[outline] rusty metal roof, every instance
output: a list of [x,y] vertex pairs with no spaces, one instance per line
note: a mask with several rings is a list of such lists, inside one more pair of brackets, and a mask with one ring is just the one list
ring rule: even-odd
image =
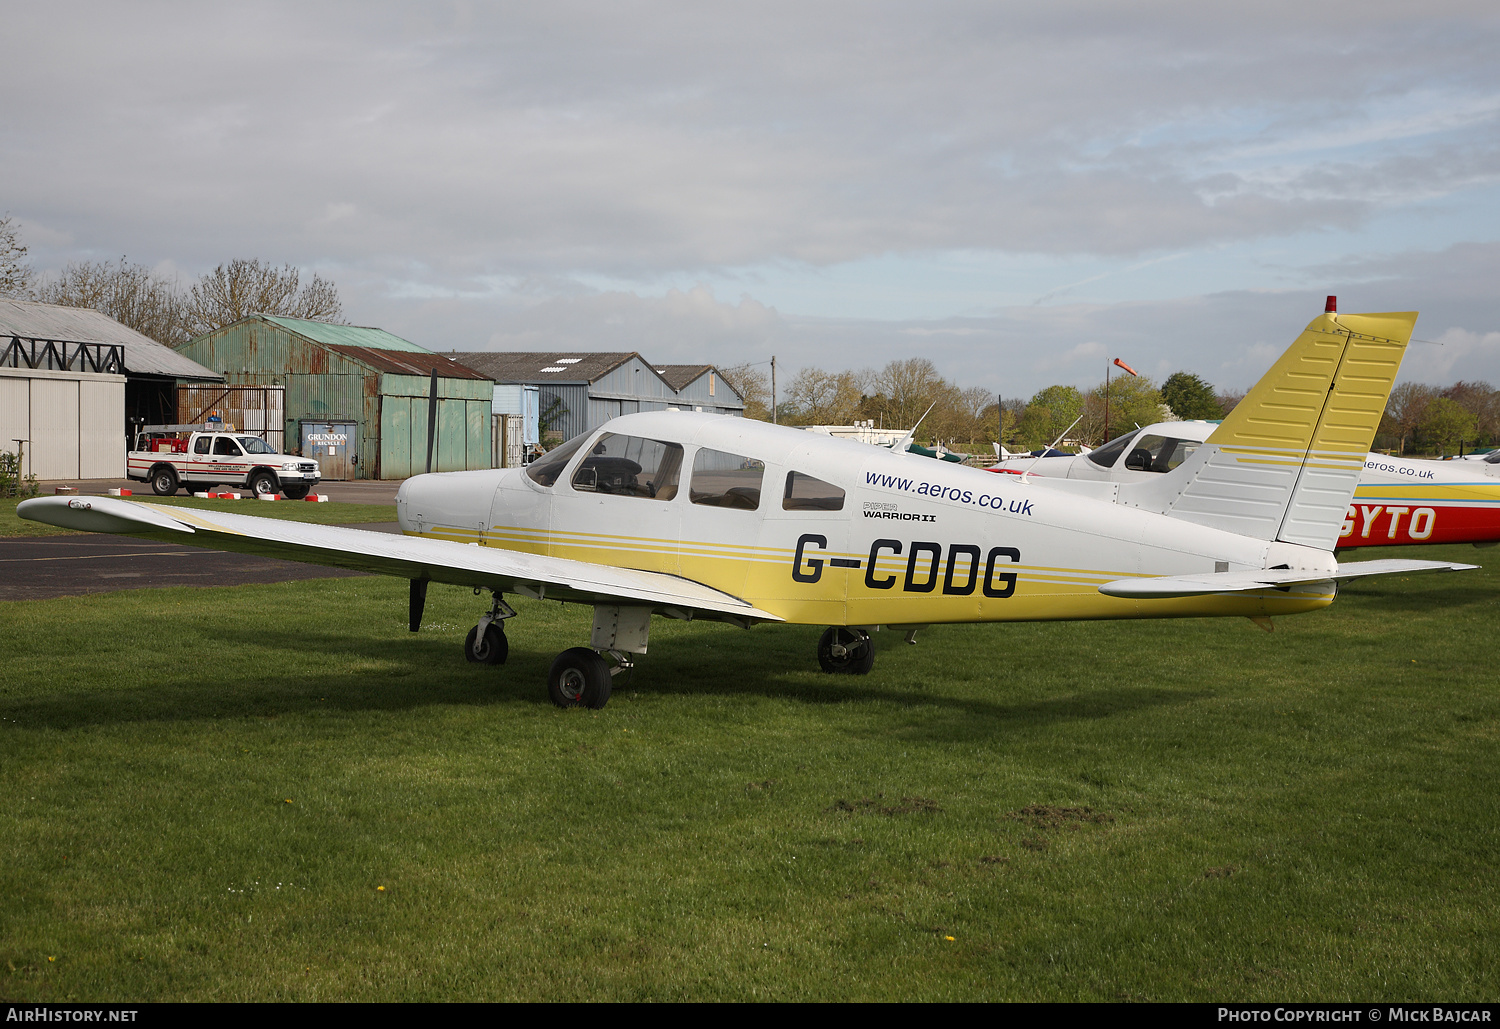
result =
[[327,344],[329,349],[366,364],[384,373],[429,376],[435,367],[440,378],[466,379],[489,381],[491,377],[446,357],[423,350],[415,351],[390,350],[351,345]]
[[417,353],[431,353],[425,348],[378,328],[326,323],[311,320],[269,315],[254,315],[320,344],[338,347],[347,346],[371,350]]
[[576,352],[454,352],[450,356],[479,371],[497,383],[591,383],[639,355],[633,352],[588,353]]
[[6,299],[0,301],[0,336],[118,345],[124,348],[126,374],[159,376],[198,381],[223,382],[224,376],[95,310]]

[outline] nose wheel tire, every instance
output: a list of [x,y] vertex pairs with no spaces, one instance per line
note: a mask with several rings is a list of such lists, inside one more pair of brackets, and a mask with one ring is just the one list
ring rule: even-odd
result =
[[593,710],[605,707],[610,694],[612,680],[608,663],[600,654],[588,648],[578,647],[563,652],[554,662],[548,675],[548,694],[552,702],[559,707],[585,706]]
[[303,485],[299,486],[287,486],[283,488],[282,495],[289,499],[296,500],[300,500],[305,499],[309,492],[310,487]]
[[497,623],[490,623],[481,638],[477,625],[469,631],[464,644],[465,657],[470,662],[497,665],[505,663],[508,655],[508,640],[502,628]]
[[873,667],[874,659],[873,643],[867,633],[859,628],[831,627],[823,633],[818,643],[817,654],[820,667],[825,673],[861,675],[869,673]]
[[154,473],[151,480],[151,488],[156,495],[163,496],[170,496],[176,493],[179,484],[175,471],[170,468],[161,468]]

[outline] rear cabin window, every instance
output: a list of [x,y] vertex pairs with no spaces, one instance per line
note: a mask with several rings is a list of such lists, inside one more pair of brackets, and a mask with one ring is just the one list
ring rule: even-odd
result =
[[201,436],[194,441],[194,453],[199,454],[209,454],[212,443],[211,437],[205,436]]
[[1193,441],[1155,435],[1145,435],[1140,438],[1127,455],[1124,467],[1129,470],[1165,473],[1176,468],[1202,444]]
[[845,494],[843,489],[807,474],[794,471],[788,473],[784,489],[783,510],[819,510],[838,511],[843,509]]
[[755,459],[704,448],[696,452],[693,466],[689,494],[692,504],[755,511],[759,506],[765,467],[763,462]]
[[677,493],[684,451],[681,445],[653,439],[606,433],[597,440],[574,474],[571,482],[575,490],[652,499],[664,501],[673,499]]

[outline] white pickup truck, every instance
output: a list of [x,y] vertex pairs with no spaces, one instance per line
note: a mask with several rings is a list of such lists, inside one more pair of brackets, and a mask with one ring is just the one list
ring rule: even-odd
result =
[[304,499],[320,479],[319,463],[311,459],[278,453],[264,440],[251,434],[230,432],[173,431],[173,426],[144,427],[137,435],[135,446],[127,455],[127,477],[150,484],[156,495],[171,496],[181,487],[192,493],[216,485],[243,486],[259,496],[281,494],[290,499]]

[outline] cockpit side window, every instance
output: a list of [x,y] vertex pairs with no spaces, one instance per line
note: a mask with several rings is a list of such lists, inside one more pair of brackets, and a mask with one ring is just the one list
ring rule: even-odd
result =
[[783,510],[819,510],[838,511],[843,509],[845,494],[843,489],[807,474],[791,471],[787,476],[784,491]]
[[571,479],[574,490],[645,498],[666,501],[677,495],[684,451],[682,445],[646,438],[607,433],[597,440]]
[[552,487],[569,461],[588,438],[588,434],[584,433],[555,448],[527,466],[525,474],[535,482],[544,487]]
[[1135,436],[1137,432],[1133,431],[1107,443],[1092,451],[1087,456],[1090,461],[1104,468],[1112,468],[1126,448],[1129,443]]
[[692,504],[748,510],[757,510],[759,505],[765,468],[764,463],[755,459],[704,448],[697,451],[693,465],[689,495]]
[[1129,470],[1165,473],[1176,468],[1201,445],[1198,441],[1153,435],[1143,435],[1133,444],[1123,466]]

